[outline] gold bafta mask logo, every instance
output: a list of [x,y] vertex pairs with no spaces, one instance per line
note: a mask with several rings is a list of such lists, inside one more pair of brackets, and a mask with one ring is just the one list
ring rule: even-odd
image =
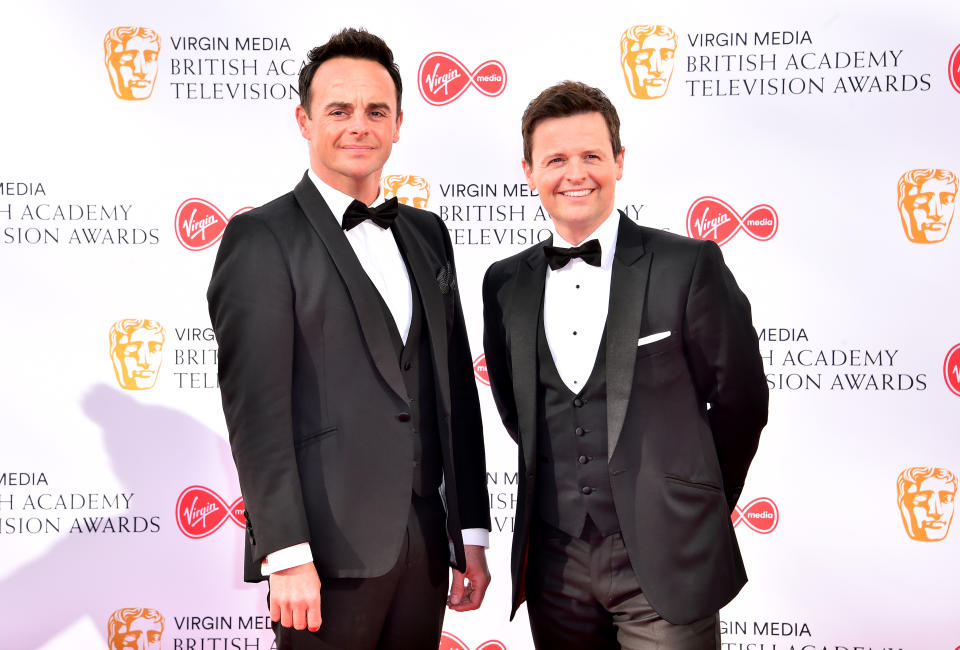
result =
[[957,477],[948,469],[927,467],[912,467],[903,471],[898,478],[898,505],[907,534],[913,539],[919,541],[939,541],[947,536],[954,512],[954,501],[958,486]]
[[677,36],[671,28],[659,25],[637,25],[626,29],[621,38],[621,65],[628,90],[633,97],[640,99],[654,99],[663,97],[667,92],[674,67],[674,59],[677,46]]
[[109,333],[110,353],[117,380],[121,387],[128,390],[143,390],[152,388],[155,384],[162,360],[162,349],[165,338],[164,329],[157,321],[145,319],[122,319],[113,324]]
[[400,203],[422,209],[426,209],[430,194],[430,187],[426,180],[422,177],[410,175],[388,175],[382,181],[384,197],[389,198],[396,197]]
[[915,243],[937,243],[946,239],[955,211],[955,202],[958,189],[958,178],[953,172],[941,169],[916,169],[903,174],[898,183],[898,206],[904,230],[909,240]]
[[104,40],[105,63],[114,92],[118,98],[126,100],[141,100],[149,98],[152,94],[158,71],[158,58],[161,42],[160,36],[154,30],[144,27],[117,26],[106,33]]
[[108,650],[159,650],[162,646],[162,636],[164,629],[164,618],[161,613],[154,609],[144,608],[122,608],[113,612],[108,620]]

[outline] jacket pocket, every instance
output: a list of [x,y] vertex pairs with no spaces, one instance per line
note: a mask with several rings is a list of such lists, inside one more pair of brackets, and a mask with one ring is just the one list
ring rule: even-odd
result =
[[295,441],[295,447],[300,447],[308,443],[311,443],[324,438],[338,431],[338,427],[334,425],[314,431],[302,436]]

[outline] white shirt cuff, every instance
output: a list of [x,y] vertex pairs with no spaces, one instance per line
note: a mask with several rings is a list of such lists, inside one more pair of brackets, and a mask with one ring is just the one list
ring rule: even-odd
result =
[[268,576],[275,572],[309,563],[313,561],[311,549],[308,542],[304,542],[293,546],[281,549],[272,553],[268,554],[261,564],[261,575]]
[[462,530],[462,537],[464,545],[470,545],[481,546],[485,548],[489,548],[489,531],[482,528],[475,528],[473,529],[466,529]]

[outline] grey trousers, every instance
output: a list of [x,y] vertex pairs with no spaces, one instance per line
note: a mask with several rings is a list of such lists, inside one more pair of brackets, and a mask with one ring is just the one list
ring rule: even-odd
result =
[[684,625],[675,625],[663,620],[649,604],[641,589],[631,565],[620,532],[603,537],[588,517],[583,533],[578,539],[541,522],[535,523],[531,542],[527,580],[528,613],[535,646],[541,650],[617,650],[720,650],[720,632],[718,614]]

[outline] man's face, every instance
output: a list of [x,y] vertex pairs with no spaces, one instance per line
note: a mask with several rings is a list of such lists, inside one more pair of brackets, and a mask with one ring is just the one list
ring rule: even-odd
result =
[[613,212],[616,182],[622,177],[624,153],[622,149],[615,157],[611,143],[610,134],[603,116],[598,111],[570,116],[545,119],[537,123],[532,134],[531,163],[523,162],[523,168],[530,188],[538,192],[544,207],[555,222],[559,232],[568,231],[588,235]]
[[939,541],[947,536],[954,511],[954,501],[956,490],[952,482],[942,479],[931,477],[923,480],[905,494],[902,506],[905,516],[905,520],[909,520],[912,531],[908,531],[913,538],[922,541]]
[[163,334],[157,330],[138,329],[133,331],[128,335],[120,338],[116,347],[113,352],[114,360],[122,376],[121,384],[125,389],[140,390],[152,388],[156,381],[157,375],[162,359]]
[[113,70],[112,78],[117,95],[123,99],[137,100],[148,98],[152,92],[157,73],[159,47],[157,42],[139,37],[132,37],[124,43],[121,51],[115,51],[110,58],[110,64]]
[[946,236],[954,215],[956,191],[953,185],[948,181],[931,178],[918,186],[907,186],[907,195],[901,208],[901,215],[909,240],[919,243],[932,243],[942,241]]
[[135,618],[128,624],[120,627],[115,635],[111,640],[111,650],[152,650],[161,648],[162,627],[160,621],[141,618]]
[[641,42],[630,41],[627,46],[629,50],[623,64],[625,74],[632,80],[631,93],[636,97],[645,99],[662,97],[667,91],[673,70],[676,45],[672,39],[653,34],[643,38]]
[[335,58],[325,62],[318,68],[312,81],[309,117],[301,106],[297,106],[297,118],[301,133],[309,142],[311,167],[323,181],[335,188],[352,195],[347,189],[378,184],[382,169],[391,152],[392,144],[398,141],[402,115],[396,112],[396,90],[388,71],[377,62],[363,59]]
[[400,203],[422,209],[426,209],[430,192],[424,187],[418,187],[408,184],[397,187],[395,195]]

